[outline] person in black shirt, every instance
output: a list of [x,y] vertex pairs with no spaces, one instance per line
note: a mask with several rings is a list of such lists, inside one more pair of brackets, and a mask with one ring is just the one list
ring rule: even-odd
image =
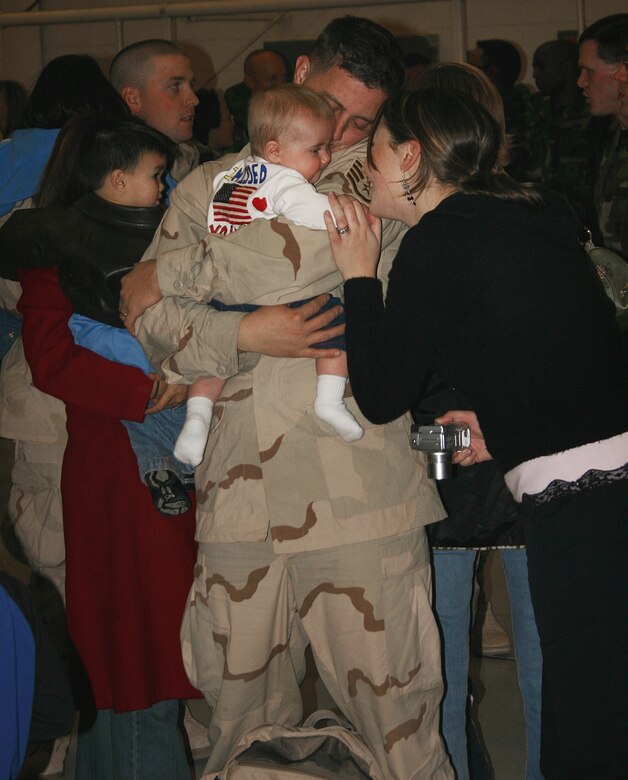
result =
[[[430,370],[466,395],[477,414],[452,411],[438,420],[470,422],[472,445],[457,458],[463,464],[494,458],[521,510],[527,543],[530,585],[543,653],[543,707],[541,768],[545,778],[620,780],[628,763],[625,703],[627,699],[627,605],[628,407],[628,370],[610,304],[578,242],[576,216],[559,196],[544,197],[531,186],[520,184],[498,170],[499,134],[495,120],[470,97],[445,89],[427,89],[386,100],[369,139],[367,174],[371,182],[370,214],[348,197],[329,198],[337,223],[327,222],[332,251],[345,280],[346,336],[350,380],[356,402],[371,422],[384,423],[405,413],[419,401]],[[391,269],[385,306],[376,273],[380,229],[378,217],[398,218],[410,226]]]

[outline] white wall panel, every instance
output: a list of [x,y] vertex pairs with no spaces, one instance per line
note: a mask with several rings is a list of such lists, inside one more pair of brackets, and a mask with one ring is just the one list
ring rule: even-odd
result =
[[[440,59],[457,59],[461,51],[453,15],[461,5],[466,11],[466,45],[471,49],[479,38],[504,37],[519,44],[529,62],[536,47],[562,30],[578,29],[578,0],[432,0],[424,2],[326,8],[317,10],[292,10],[282,14],[272,11],[230,17],[215,17],[144,20],[129,20],[117,25],[115,21],[42,26],[41,31],[35,27],[3,27],[0,13],[0,78],[15,78],[27,86],[31,85],[42,63],[62,54],[75,52],[92,54],[105,69],[118,49],[119,40],[123,45],[148,37],[172,37],[191,55],[199,84],[212,77],[215,85],[225,88],[241,79],[243,59],[249,51],[262,46],[265,41],[311,39],[330,19],[348,12],[363,15],[383,24],[397,35],[436,34],[440,38]],[[153,0],[42,0],[39,7],[43,11],[156,4]],[[585,0],[585,15],[587,24],[606,14],[626,11],[626,0]],[[2,12],[19,12],[26,8],[30,0],[1,0]],[[524,81],[531,82],[530,70],[524,75]],[[176,0],[169,0],[168,6],[176,5]],[[35,22],[37,17],[36,10],[31,13]]]

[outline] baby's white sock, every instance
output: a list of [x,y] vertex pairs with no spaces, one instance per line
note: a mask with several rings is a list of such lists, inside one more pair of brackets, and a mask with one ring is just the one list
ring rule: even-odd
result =
[[180,461],[195,467],[201,463],[206,445],[213,413],[213,402],[205,397],[195,396],[187,400],[187,407],[186,420],[177,440],[174,450],[175,457]]
[[363,429],[345,405],[343,397],[347,379],[343,377],[334,375],[318,375],[316,398],[314,404],[314,411],[319,418],[331,425],[338,434],[346,441],[351,442],[359,440],[365,434]]

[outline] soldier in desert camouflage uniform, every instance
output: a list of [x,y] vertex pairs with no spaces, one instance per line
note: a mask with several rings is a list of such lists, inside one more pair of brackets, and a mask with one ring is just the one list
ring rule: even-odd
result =
[[[315,358],[325,352],[307,347],[323,339],[317,329],[335,317],[334,311],[304,323],[317,309],[317,303],[289,311],[268,306],[248,315],[214,311],[196,303],[209,295],[216,266],[229,267],[229,257],[244,257],[293,276],[303,267],[334,270],[326,237],[278,218],[253,224],[225,239],[207,234],[207,217],[216,162],[198,168],[176,189],[158,234],[144,257],[158,262],[141,264],[126,280],[120,311],[132,322],[154,292],[155,271],[166,298],[143,316],[137,332],[149,350],[178,348],[164,363],[165,371],[189,381],[209,373],[229,379],[217,406],[204,460],[197,470],[199,556],[182,632],[184,658],[192,681],[203,691],[213,711],[209,731],[212,752],[206,771],[220,769],[239,734],[264,722],[298,724],[303,711],[299,692],[305,645],[310,642],[320,675],[336,702],[363,735],[390,779],[453,777],[438,731],[442,685],[438,634],[430,605],[429,553],[423,525],[441,519],[444,513],[421,460],[415,459],[408,446],[409,419],[375,427],[363,418],[351,396],[346,403],[366,430],[363,439],[349,446],[313,414]],[[294,79],[325,95],[338,115],[332,161],[317,189],[347,193],[367,201],[364,138],[384,97],[403,82],[403,66],[395,44],[381,28],[366,20],[347,18],[329,24],[311,55],[298,59]],[[380,275],[385,282],[401,232],[398,225],[387,224]],[[367,59],[369,75],[356,76],[351,58]],[[381,62],[374,61],[383,40],[389,55]],[[352,51],[338,60],[340,42]],[[140,300],[132,293],[135,282],[141,286]],[[248,350],[276,355],[249,355]]]

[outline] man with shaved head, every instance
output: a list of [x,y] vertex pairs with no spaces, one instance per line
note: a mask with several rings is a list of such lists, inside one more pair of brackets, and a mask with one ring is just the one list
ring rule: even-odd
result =
[[194,77],[189,57],[179,47],[167,40],[150,39],[133,43],[119,52],[111,63],[109,80],[122,97],[132,113],[179,145],[180,154],[171,172],[172,180],[178,181],[198,164],[198,153],[195,147],[187,143],[192,139],[194,113],[198,100],[194,90]]

